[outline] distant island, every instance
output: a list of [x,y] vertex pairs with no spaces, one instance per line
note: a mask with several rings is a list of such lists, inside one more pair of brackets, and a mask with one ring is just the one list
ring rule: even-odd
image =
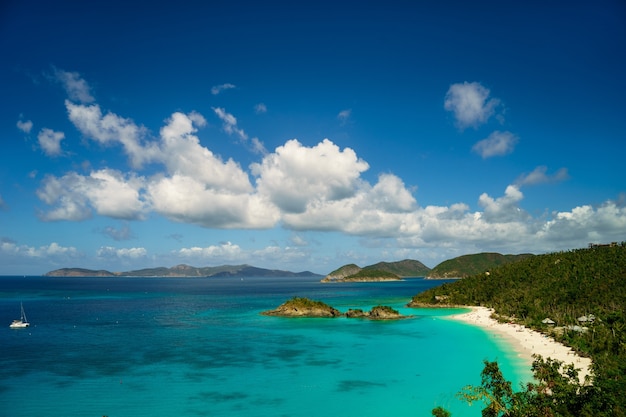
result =
[[461,256],[444,261],[431,269],[419,261],[408,259],[396,262],[381,262],[361,268],[355,264],[347,264],[330,273],[320,281],[326,283],[396,281],[408,277],[423,277],[427,279],[440,279],[463,278],[488,271],[499,266],[520,261],[536,255],[531,254],[505,255],[495,253],[480,253]]
[[338,317],[357,318],[361,318],[373,320],[395,320],[411,317],[402,315],[396,310],[388,306],[375,306],[369,312],[358,309],[350,309],[345,314],[333,307],[321,301],[311,300],[304,297],[294,297],[273,310],[265,311],[261,315],[287,317],[312,318],[334,318]]
[[367,282],[396,281],[400,280],[404,277],[418,277],[423,276],[431,270],[419,261],[406,259],[402,261],[394,262],[380,262],[376,264],[367,266],[362,268],[354,264],[345,265],[327,275],[320,281],[326,283],[343,282]]
[[169,268],[165,267],[147,268],[122,272],[113,272],[106,270],[96,270],[81,268],[63,268],[47,272],[44,276],[59,277],[212,277],[233,277],[237,278],[254,277],[324,277],[320,282],[329,283],[354,282],[373,282],[396,281],[409,277],[423,277],[427,279],[439,279],[462,278],[489,271],[499,266],[520,261],[536,255],[531,254],[509,255],[504,255],[497,253],[479,253],[460,256],[444,261],[431,269],[418,260],[407,259],[395,262],[381,262],[363,267],[353,264],[344,265],[325,276],[308,271],[298,272],[260,268],[245,264],[241,265],[226,265],[211,267],[195,267],[183,264]]
[[48,272],[43,276],[60,277],[169,277],[176,278],[199,277],[232,277],[236,278],[255,277],[315,277],[322,276],[309,271],[299,272],[295,272],[280,270],[275,270],[260,268],[248,265],[226,265],[214,267],[196,267],[182,264],[169,268],[163,267],[142,269],[123,272],[112,272],[105,270],[95,270],[80,268],[63,268]]

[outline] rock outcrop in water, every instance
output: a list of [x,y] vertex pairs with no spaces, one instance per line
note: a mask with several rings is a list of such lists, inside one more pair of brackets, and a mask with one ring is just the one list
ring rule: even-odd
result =
[[337,317],[358,318],[362,318],[374,320],[395,320],[410,317],[402,315],[397,311],[390,307],[386,306],[378,306],[374,307],[368,312],[358,309],[350,309],[345,314],[334,308],[320,301],[316,301],[301,297],[294,297],[273,310],[262,312],[261,314],[269,316],[292,317],[333,318]]

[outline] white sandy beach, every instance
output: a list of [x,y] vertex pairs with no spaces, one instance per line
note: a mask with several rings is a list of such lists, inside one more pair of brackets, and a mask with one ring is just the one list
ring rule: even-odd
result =
[[501,323],[491,318],[493,310],[483,307],[471,307],[472,311],[468,313],[450,316],[450,318],[479,326],[488,330],[505,338],[517,352],[520,357],[528,361],[530,367],[533,360],[532,355],[536,354],[540,355],[544,358],[551,358],[561,361],[565,364],[573,364],[575,368],[579,370],[579,378],[582,383],[585,377],[590,374],[591,364],[591,359],[579,356],[570,348],[545,335],[517,324]]

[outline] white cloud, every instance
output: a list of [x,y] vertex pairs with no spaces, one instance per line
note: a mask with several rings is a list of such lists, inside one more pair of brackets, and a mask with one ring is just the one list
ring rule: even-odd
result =
[[134,260],[144,258],[146,257],[148,253],[146,249],[142,247],[128,248],[117,248],[109,246],[104,246],[99,248],[96,253],[98,257],[103,258],[112,259],[125,259]]
[[33,126],[33,122],[29,120],[25,121],[19,120],[16,125],[17,125],[18,129],[27,134],[29,134],[32,129]]
[[37,247],[22,245],[17,245],[16,243],[8,241],[2,241],[0,244],[0,253],[27,258],[39,258],[66,259],[75,258],[80,255],[75,247],[64,247],[55,242],[53,242],[48,245]]
[[378,182],[371,190],[368,194],[368,199],[374,207],[378,208],[390,213],[401,212],[406,212],[416,209],[416,200],[408,189],[405,186],[400,178],[392,174],[383,174],[379,176]]
[[255,109],[255,113],[259,114],[263,114],[267,112],[267,108],[265,104],[263,103],[259,103],[253,108]]
[[223,124],[223,130],[230,135],[236,135],[240,140],[245,141],[248,139],[248,135],[246,134],[244,130],[237,127],[237,119],[231,114],[227,112],[222,108],[213,108],[216,115],[222,120]]
[[90,103],[96,100],[94,98],[91,94],[90,88],[86,81],[76,72],[69,72],[55,68],[53,75],[54,79],[62,84],[70,100],[82,103]]
[[69,119],[82,134],[104,145],[121,144],[129,157],[132,165],[136,168],[159,157],[158,149],[155,144],[151,143],[143,144],[143,138],[146,134],[146,128],[136,125],[132,120],[123,118],[113,113],[108,113],[103,116],[99,105],[77,105],[67,100],[65,103],[68,113]]
[[373,186],[362,182],[354,194],[340,199],[315,200],[307,206],[306,211],[299,213],[283,213],[283,222],[286,227],[296,230],[313,230],[340,231],[355,235],[387,237],[399,236],[404,233],[408,222],[413,221],[412,217],[419,209],[413,196],[398,177],[391,174],[384,174],[379,176],[378,182]]
[[489,98],[490,90],[486,88],[479,83],[475,82],[470,83],[465,82],[451,85],[444,99],[444,108],[448,111],[453,112],[455,117],[457,126],[462,130],[468,127],[476,127],[487,122],[488,120],[495,112],[496,107],[500,104],[500,100],[496,98]]
[[158,158],[166,167],[169,174],[181,177],[189,177],[205,188],[228,194],[238,194],[251,192],[252,188],[248,176],[237,163],[230,159],[224,162],[207,148],[202,146],[198,137],[193,134],[197,131],[196,125],[203,126],[206,122],[202,116],[196,113],[188,115],[176,112],[167,121],[167,125],[161,129],[161,142],[158,154]]
[[178,251],[179,255],[185,258],[200,260],[205,261],[215,259],[219,259],[221,263],[223,260],[231,261],[244,260],[244,253],[239,245],[229,242],[225,242],[218,245],[213,245],[206,247],[199,247],[183,248]]
[[547,175],[547,166],[537,166],[531,173],[525,174],[521,176],[517,179],[516,184],[520,186],[528,185],[532,185],[544,183],[560,182],[569,179],[569,175],[566,168],[562,168],[558,170],[553,176]]
[[515,146],[518,141],[518,137],[512,133],[507,131],[502,132],[500,131],[495,131],[489,135],[486,139],[480,141],[475,144],[472,149],[476,153],[480,154],[483,158],[487,158],[495,156],[501,156],[509,154],[513,152]]
[[279,218],[279,214],[275,207],[258,195],[241,193],[225,190],[207,188],[205,184],[190,176],[174,175],[172,177],[159,179],[151,182],[148,187],[148,194],[152,202],[152,206],[155,211],[171,219],[181,222],[198,224],[205,227],[226,228],[268,228],[274,226]]
[[65,138],[65,134],[62,132],[56,132],[48,128],[44,128],[39,132],[38,137],[38,141],[41,148],[46,155],[55,157],[62,154],[61,145],[61,141]]
[[[267,229],[278,225],[291,230],[333,231],[362,237],[366,240],[393,241],[404,248],[466,247],[481,250],[506,248],[510,250],[537,251],[584,246],[590,241],[621,240],[626,229],[626,213],[622,204],[608,202],[600,207],[583,206],[535,219],[521,207],[523,186],[566,179],[568,170],[562,169],[550,176],[544,166],[521,176],[498,197],[482,194],[478,199],[478,210],[471,211],[469,205],[459,202],[446,206],[419,206],[411,189],[398,177],[389,173],[380,175],[375,183],[370,183],[361,176],[370,166],[350,148],[341,149],[327,138],[310,148],[293,139],[269,153],[258,138],[249,139],[233,115],[220,108],[213,108],[226,133],[234,135],[263,155],[260,162],[252,164],[247,172],[233,159],[223,160],[200,142],[196,132],[208,123],[200,113],[174,113],[166,120],[157,137],[149,138],[146,129],[131,120],[109,112],[104,114],[98,104],[76,104],[67,99],[65,104],[71,121],[84,136],[104,145],[121,145],[133,168],[138,170],[148,163],[153,174],[147,178],[136,173],[102,169],[86,175],[71,172],[59,177],[46,175],[36,195],[52,209],[40,216],[45,220],[83,220],[95,214],[126,220],[143,219],[152,211],[173,220],[213,228]],[[459,128],[476,127],[488,121],[499,105],[499,100],[490,96],[489,90],[477,83],[452,84],[446,96],[445,108],[454,113]],[[282,259],[301,260],[308,254],[297,249],[307,243],[295,235],[290,243],[295,247],[271,246],[248,252],[229,242],[207,247],[191,247],[180,250],[175,256],[203,259]],[[510,153],[518,139],[511,132],[495,132],[486,139],[476,144],[473,149],[485,158]],[[99,254],[130,259],[147,255],[144,248],[119,249],[103,246]],[[60,152],[61,139],[51,130],[44,138],[50,152]],[[105,229],[111,237],[125,235],[124,230]],[[338,116],[339,120],[349,120],[350,110],[344,110]],[[62,247],[47,247],[51,253],[62,252]],[[252,184],[249,175],[255,176]]]
[[352,110],[351,109],[347,109],[339,112],[339,113],[337,116],[337,118],[342,126],[346,124],[350,119],[351,114]]
[[479,198],[479,204],[484,210],[482,216],[488,223],[501,223],[518,221],[528,218],[527,213],[520,208],[518,203],[523,199],[523,195],[517,186],[509,185],[506,189],[503,197],[495,199],[484,193]]
[[235,116],[227,112],[222,108],[213,108],[216,115],[221,119],[223,123],[222,127],[225,132],[230,135],[234,135],[239,138],[239,140],[249,146],[253,152],[264,155],[268,153],[263,144],[257,137],[252,138],[248,144],[248,136],[245,131],[237,126],[237,120]]
[[217,95],[226,90],[236,88],[236,86],[230,83],[224,83],[224,84],[213,86],[211,89],[211,94],[213,95]]
[[570,247],[582,247],[589,243],[601,243],[613,241],[623,241],[626,228],[626,207],[620,206],[612,201],[608,201],[597,208],[587,205],[575,207],[570,211],[555,213],[552,219],[545,223],[538,235],[542,240],[570,245]]
[[260,164],[252,164],[251,169],[253,173],[257,177],[257,187],[259,194],[265,196],[283,211],[290,213],[301,213],[305,211],[308,205],[320,202],[344,199],[354,194],[360,183],[360,174],[368,169],[369,165],[364,161],[358,158],[355,152],[349,148],[342,150],[328,139],[309,149],[293,138],[278,148],[274,153],[265,156]]
[[125,175],[115,170],[104,169],[99,171],[94,171],[88,176],[84,176],[71,172],[61,177],[57,177],[50,175],[46,176],[37,192],[38,197],[47,204],[55,206],[52,210],[41,214],[41,218],[47,221],[68,220],[77,221],[86,219],[92,216],[93,211],[100,215],[121,219],[138,219],[142,218],[145,207],[141,191],[145,179],[132,174]]

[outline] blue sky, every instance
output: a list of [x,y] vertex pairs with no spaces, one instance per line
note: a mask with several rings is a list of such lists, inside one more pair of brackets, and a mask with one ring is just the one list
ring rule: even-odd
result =
[[58,2],[9,0],[0,6],[0,140],[0,274],[40,274],[63,266],[121,271],[151,266],[243,264],[325,274],[344,264],[417,259],[432,267],[445,259],[476,252],[540,253],[585,247],[591,242],[626,241],[626,75],[626,6],[621,0],[592,2],[410,2],[243,2]]

